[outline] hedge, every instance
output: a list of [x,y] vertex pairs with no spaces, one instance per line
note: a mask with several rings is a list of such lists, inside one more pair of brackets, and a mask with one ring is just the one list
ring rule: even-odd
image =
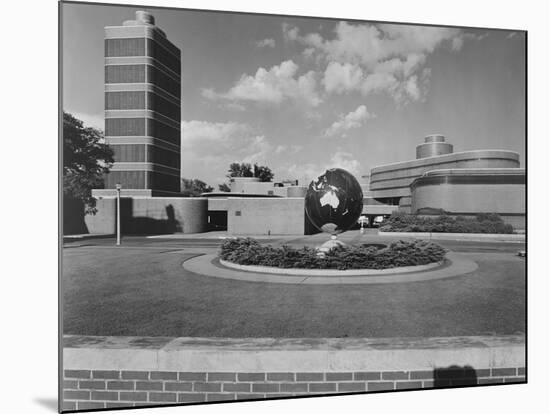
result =
[[221,259],[242,265],[253,265],[286,268],[333,269],[343,270],[350,269],[383,269],[407,266],[422,265],[442,261],[447,250],[433,242],[420,240],[412,241],[397,241],[381,249],[374,246],[339,246],[331,250],[323,257],[319,257],[316,249],[308,247],[297,249],[284,245],[280,247],[264,246],[251,238],[226,239],[222,244],[219,255]]
[[502,219],[498,214],[492,213],[487,213],[479,214],[474,218],[469,218],[461,216],[454,217],[444,214],[434,217],[428,217],[419,215],[407,214],[396,212],[391,215],[389,219],[380,227],[380,231],[387,232],[429,232],[452,233],[485,233],[510,234],[514,232],[513,227],[509,224],[504,223]]

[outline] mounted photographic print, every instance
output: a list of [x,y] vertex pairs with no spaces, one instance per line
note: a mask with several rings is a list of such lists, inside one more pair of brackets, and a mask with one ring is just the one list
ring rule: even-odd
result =
[[60,410],[64,412],[333,395],[526,382],[526,31],[197,10],[61,1],[60,6],[60,177],[62,234],[60,288]]

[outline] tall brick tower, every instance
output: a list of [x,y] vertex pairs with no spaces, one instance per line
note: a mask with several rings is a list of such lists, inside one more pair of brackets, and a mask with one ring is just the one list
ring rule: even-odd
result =
[[146,11],[136,11],[135,20],[125,21],[121,26],[105,26],[105,139],[114,151],[115,163],[105,178],[105,190],[94,190],[94,196],[113,196],[116,184],[121,183],[124,196],[177,196],[180,192],[181,76],[181,51],[168,40],[164,32],[155,25],[154,17]]

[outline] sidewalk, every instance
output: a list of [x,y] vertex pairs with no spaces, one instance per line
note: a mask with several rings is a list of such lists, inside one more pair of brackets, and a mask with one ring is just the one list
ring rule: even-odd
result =
[[398,237],[406,237],[419,239],[440,240],[472,241],[503,242],[525,243],[526,239],[525,234],[495,234],[473,233],[431,233],[427,232],[423,233],[418,232],[378,232],[378,236],[395,238]]
[[289,235],[245,235],[247,234],[231,235],[226,232],[228,231],[210,231],[212,232],[196,233],[186,233],[188,234],[180,233],[170,234],[154,235],[146,236],[146,238],[151,239],[206,239],[221,240],[229,238],[244,237],[251,237],[260,240],[273,240],[275,241],[284,239],[285,240],[291,240],[304,237],[305,236]]

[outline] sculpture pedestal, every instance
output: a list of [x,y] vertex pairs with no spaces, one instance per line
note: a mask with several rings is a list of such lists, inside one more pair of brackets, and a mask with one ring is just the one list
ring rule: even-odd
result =
[[327,253],[331,250],[339,246],[346,246],[346,245],[343,241],[337,240],[336,236],[331,236],[331,240],[329,240],[325,242],[320,246],[316,248],[317,252],[317,256],[321,258],[325,257],[326,253]]

